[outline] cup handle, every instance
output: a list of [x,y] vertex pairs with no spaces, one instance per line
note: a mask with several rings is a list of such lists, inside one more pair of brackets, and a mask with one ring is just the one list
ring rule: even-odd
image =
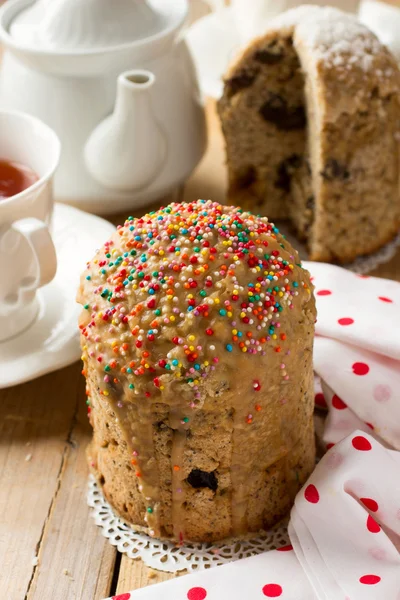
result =
[[9,305],[9,310],[14,310],[25,303],[27,297],[38,289],[51,281],[56,274],[57,264],[56,250],[47,225],[42,221],[32,217],[16,220],[11,226],[7,225],[0,229],[0,247],[2,240],[6,245],[8,240],[4,239],[11,230],[23,236],[28,243],[35,263],[35,275],[27,278],[21,282],[19,289],[15,291],[15,299],[10,300]]

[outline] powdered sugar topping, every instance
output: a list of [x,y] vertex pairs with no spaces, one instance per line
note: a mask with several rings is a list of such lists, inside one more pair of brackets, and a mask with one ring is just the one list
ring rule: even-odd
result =
[[353,16],[331,8],[321,8],[309,12],[299,24],[297,32],[311,49],[317,53],[318,57],[333,66],[337,66],[346,62],[351,65],[360,67],[364,72],[370,72],[374,64],[374,56],[382,50],[382,45],[372,33]]

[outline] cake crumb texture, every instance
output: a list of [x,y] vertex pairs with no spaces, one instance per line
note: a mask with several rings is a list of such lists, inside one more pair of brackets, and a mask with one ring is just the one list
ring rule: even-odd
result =
[[330,7],[303,6],[283,14],[271,21],[265,35],[253,41],[237,59],[226,74],[223,95],[218,105],[225,140],[229,178],[229,201],[274,218],[290,219],[299,238],[306,242],[311,260],[347,263],[359,256],[374,252],[394,237],[400,228],[400,195],[399,191],[400,72],[394,58],[373,34],[353,16]]

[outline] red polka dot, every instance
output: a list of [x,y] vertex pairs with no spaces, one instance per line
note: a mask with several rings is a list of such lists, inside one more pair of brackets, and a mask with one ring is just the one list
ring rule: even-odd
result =
[[381,296],[377,298],[383,302],[388,303],[393,303],[393,300],[387,297],[386,297]]
[[371,277],[367,275],[357,274],[356,275],[356,276],[363,279],[367,279]]
[[368,585],[374,585],[380,582],[381,580],[382,579],[378,576],[373,574],[368,574],[363,576],[359,578],[360,583]]
[[362,376],[368,374],[369,370],[369,366],[365,363],[359,362],[357,362],[352,365],[352,369],[354,374]]
[[315,396],[315,404],[320,407],[327,407],[327,405],[323,393],[317,393]]
[[264,586],[262,590],[264,595],[269,598],[273,598],[281,596],[282,592],[283,591],[281,586],[277,584],[268,584]]
[[332,406],[338,410],[342,410],[347,408],[347,405],[335,394],[332,399]]
[[338,319],[338,323],[343,326],[347,326],[352,324],[354,323],[354,319],[347,317],[342,318]]
[[115,596],[112,597],[112,600],[129,600],[131,597],[130,593],[125,593]]
[[363,436],[355,436],[352,440],[352,444],[355,449],[361,451],[368,451],[372,449],[372,446],[368,439]]
[[331,448],[335,446],[335,444],[333,443],[327,443],[326,446],[327,450],[329,450]]
[[279,548],[277,548],[277,551],[286,552],[284,551],[289,551],[293,550],[293,546],[291,544],[289,545],[283,546]]
[[318,503],[320,498],[319,497],[319,493],[317,489],[313,484],[309,484],[305,490],[304,492],[304,496],[307,501],[311,503]]
[[327,296],[332,294],[333,293],[329,290],[325,289],[321,290],[320,289],[317,293],[318,296]]
[[196,587],[192,588],[188,591],[187,596],[188,600],[203,600],[207,597],[207,593],[205,589],[202,587]]
[[367,519],[367,529],[372,533],[376,533],[380,532],[381,528],[379,525],[371,515],[369,515]]
[[372,430],[374,430],[374,426],[370,423],[368,422],[364,423]]
[[379,507],[377,502],[373,499],[369,498],[360,498],[360,500],[364,505],[367,508],[372,512],[376,512],[377,511]]

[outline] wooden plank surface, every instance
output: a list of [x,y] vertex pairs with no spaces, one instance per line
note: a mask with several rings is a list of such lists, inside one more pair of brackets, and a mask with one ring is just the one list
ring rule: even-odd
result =
[[[73,600],[97,598],[103,598],[108,595],[112,579],[116,553],[116,549],[101,535],[90,516],[86,500],[88,475],[85,451],[91,432],[87,417],[86,411],[83,377],[79,377],[79,382],[74,394],[78,406],[67,441],[63,464],[59,478],[59,483],[49,515],[44,527],[39,555],[39,562],[34,574],[27,596],[29,600],[41,600],[48,597],[60,600]],[[80,372],[81,366],[76,365],[76,371]]]
[[2,391],[0,395],[0,495],[0,597],[11,600],[25,598],[34,570],[35,557],[42,541],[43,531],[59,486],[66,457],[71,428],[77,404],[77,390],[80,384],[79,369],[74,365],[54,374],[46,376],[29,383]]

